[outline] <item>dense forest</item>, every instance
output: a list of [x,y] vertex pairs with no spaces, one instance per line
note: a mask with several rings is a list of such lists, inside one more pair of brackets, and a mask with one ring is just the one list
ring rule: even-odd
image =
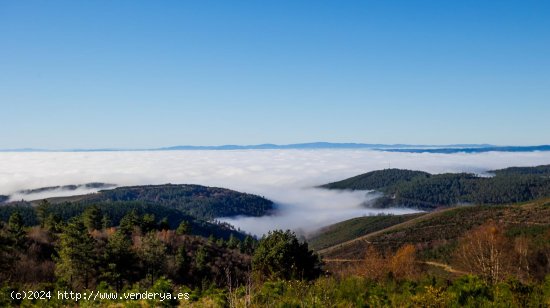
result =
[[158,185],[123,187],[110,190],[103,190],[95,194],[61,198],[52,198],[37,202],[10,202],[0,206],[0,220],[6,222],[13,213],[18,212],[21,216],[23,226],[36,226],[40,220],[51,219],[57,221],[65,221],[81,215],[91,206],[98,209],[102,214],[104,228],[118,226],[123,217],[132,212],[140,216],[146,215],[154,223],[162,223],[173,229],[182,221],[187,221],[193,234],[207,237],[211,235],[220,238],[228,239],[231,235],[242,240],[246,235],[227,224],[217,222],[214,218],[239,215],[250,216],[259,216],[269,214],[274,208],[272,202],[262,197],[238,192],[226,189],[193,185],[179,185],[168,184]]
[[376,200],[374,205],[378,207],[387,207],[402,206],[430,210],[442,206],[449,206],[461,204],[503,204],[527,201],[550,196],[550,165],[533,167],[517,167],[488,171],[494,176],[482,176],[466,173],[431,174],[419,171],[395,169],[389,169],[370,172],[341,181],[327,184],[320,187],[331,189],[371,190],[377,190],[383,192],[384,196]]
[[[54,218],[46,201],[35,207],[37,225],[25,226],[21,212],[14,209],[6,222],[0,224],[0,306],[53,307],[81,305],[91,307],[181,306],[202,307],[367,307],[393,306],[406,307],[513,306],[517,307],[546,306],[550,303],[550,237],[550,200],[542,200],[538,203],[489,207],[463,207],[405,218],[375,217],[352,223],[365,225],[371,232],[381,229],[376,238],[357,242],[355,246],[342,246],[343,249],[360,249],[349,254],[323,253],[323,260],[291,231],[274,230],[258,240],[248,236],[241,240],[233,236],[227,239],[191,235],[191,226],[184,220],[174,228],[162,220],[157,221],[148,214],[139,214],[135,208],[124,215],[117,224],[106,222],[103,206],[89,205],[80,215],[65,220]],[[120,295],[127,292],[186,293],[187,299],[160,301],[156,299],[131,300],[119,298],[76,301],[68,298],[58,298],[57,293],[67,291]],[[11,298],[10,294],[39,289],[52,296],[48,300]],[[398,226],[397,230],[383,231]],[[457,223],[468,220],[469,224]]]
[[121,187],[110,190],[103,190],[80,202],[87,204],[102,202],[131,201],[140,201],[146,203],[152,203],[177,210],[200,219],[207,220],[220,217],[228,217],[241,215],[248,216],[262,216],[268,214],[274,209],[273,204],[270,200],[255,195],[238,192],[227,189],[194,185],[181,185],[168,184],[164,185],[151,185],[143,186]]
[[[273,202],[263,197],[222,188],[210,187],[195,185],[187,185],[166,184],[162,185],[153,185],[122,187],[102,190],[94,194],[69,197],[49,198],[52,203],[70,202],[85,205],[116,202],[137,202],[150,205],[158,205],[181,212],[199,219],[206,220],[222,217],[229,217],[241,215],[246,216],[261,216],[269,214],[274,210]],[[97,183],[89,183],[80,185],[55,186],[21,190],[17,193],[26,194],[31,194],[55,190],[75,190],[79,188],[111,188],[113,184]],[[0,195],[0,202],[8,203],[9,196]]]
[[[37,226],[25,226],[21,212],[16,209],[11,214],[7,222],[0,222],[0,306],[43,306],[45,302],[39,299],[12,298],[9,294],[39,289],[49,294],[47,306],[71,306],[75,304],[74,300],[56,298],[57,291],[71,291],[88,292],[94,290],[110,294],[117,292],[184,292],[189,295],[189,300],[196,302],[201,298],[212,305],[225,306],[228,301],[227,292],[237,288],[244,292],[246,286],[250,287],[252,281],[289,280],[309,280],[317,278],[321,274],[319,258],[290,231],[273,231],[259,241],[250,236],[240,239],[232,235],[227,239],[191,235],[193,226],[183,219],[174,229],[164,221],[157,222],[152,214],[140,214],[134,209],[121,218],[117,226],[107,226],[101,207],[94,205],[88,206],[81,215],[75,216],[66,221],[53,216],[49,205],[42,203],[36,211]],[[132,305],[136,303],[119,300],[99,300],[87,304],[95,306],[103,306],[120,303]],[[160,303],[164,306],[178,305],[176,300]],[[159,302],[154,300],[145,301],[141,303],[158,306]],[[41,215],[44,210],[48,215]]]
[[[102,217],[102,227],[107,228],[114,226],[118,226],[123,218],[131,212],[140,217],[145,217],[143,224],[147,224],[151,225],[158,224],[162,224],[173,229],[177,227],[181,221],[186,221],[190,227],[190,234],[209,237],[211,235],[221,238],[227,239],[231,236],[242,239],[247,235],[242,232],[234,229],[233,226],[215,221],[205,221],[183,213],[177,210],[158,205],[135,201],[130,201],[102,202],[91,204],[73,203],[69,202],[55,203],[51,203],[46,200],[35,206],[27,202],[13,202],[0,207],[0,221],[8,222],[10,216],[15,212],[20,215],[24,226],[33,226],[38,224],[40,220],[48,220],[57,222],[62,221],[67,221],[74,217],[80,216],[90,207],[96,208]],[[138,219],[139,225],[142,224]]]

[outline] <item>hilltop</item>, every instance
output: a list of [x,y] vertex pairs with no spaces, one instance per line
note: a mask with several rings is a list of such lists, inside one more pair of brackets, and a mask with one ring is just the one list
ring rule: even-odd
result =
[[532,167],[515,167],[497,170],[491,170],[487,172],[489,176],[483,176],[467,173],[456,173],[430,174],[425,172],[399,169],[389,169],[373,171],[340,181],[326,184],[319,187],[328,189],[375,190],[384,193],[383,197],[376,200],[374,207],[394,207],[399,206],[427,210],[463,204],[480,204],[497,205],[528,201],[550,196],[550,165]]
[[65,197],[48,198],[41,201],[25,202],[11,202],[4,204],[0,207],[0,221],[7,221],[11,214],[16,211],[21,213],[25,225],[30,226],[36,225],[40,219],[39,215],[45,215],[37,212],[38,208],[63,221],[67,221],[71,218],[81,215],[88,208],[95,205],[108,218],[110,226],[117,226],[125,215],[133,211],[140,215],[153,215],[156,224],[163,220],[172,228],[176,228],[182,221],[187,221],[194,235],[208,236],[212,235],[219,238],[228,238],[232,235],[242,239],[246,235],[234,229],[228,225],[215,222],[215,218],[237,216],[261,216],[270,214],[274,209],[273,202],[262,197],[222,188],[183,184],[179,185],[171,184],[160,185],[132,186],[99,191],[98,193]]

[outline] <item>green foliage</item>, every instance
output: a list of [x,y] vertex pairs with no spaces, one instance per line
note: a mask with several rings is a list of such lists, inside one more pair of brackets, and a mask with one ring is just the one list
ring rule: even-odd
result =
[[139,228],[140,224],[139,215],[138,217],[137,211],[134,209],[130,211],[120,220],[119,230],[125,234],[130,234],[135,228]]
[[30,203],[24,202],[11,202],[13,203],[2,204],[0,207],[0,221],[7,222],[12,214],[15,212],[18,212],[22,219],[24,226],[33,226],[39,224],[35,209]]
[[332,189],[376,190],[383,192],[385,196],[377,200],[375,206],[382,207],[402,206],[429,210],[442,206],[448,206],[467,203],[484,204],[502,204],[522,202],[550,196],[550,165],[534,167],[516,167],[492,171],[496,175],[492,177],[482,177],[467,173],[445,174],[438,174],[432,175],[424,172],[394,169],[389,169],[371,172],[357,176],[338,182],[327,184],[321,187]]
[[13,212],[9,219],[8,224],[8,230],[10,237],[14,242],[16,246],[22,245],[21,244],[24,239],[25,232],[23,228],[23,222],[22,217],[18,211],[14,211],[16,212]]
[[423,213],[418,214],[400,215],[387,215],[367,216],[355,218],[337,223],[323,228],[309,238],[308,239],[308,243],[313,250],[318,250],[339,244],[373,232],[378,231],[423,215]]
[[184,235],[189,234],[191,230],[190,229],[189,223],[186,221],[182,221],[179,225],[177,229],[176,228],[176,233],[179,235]]
[[137,258],[132,248],[132,242],[130,238],[120,230],[118,230],[109,238],[105,249],[104,258],[104,262],[106,265],[102,272],[102,277],[105,279],[115,287],[117,291],[121,290],[125,281],[132,281],[133,272]]
[[320,273],[320,268],[319,259],[317,255],[310,251],[306,242],[300,243],[294,233],[290,231],[275,230],[270,232],[260,240],[253,256],[252,263],[253,270],[259,275],[268,279],[283,279],[287,280],[294,279],[315,279]]
[[253,253],[255,248],[256,242],[251,236],[247,235],[242,243],[241,242],[240,249],[241,253],[250,254],[252,254]]
[[48,216],[49,216],[48,213],[47,209],[49,205],[49,202],[46,200],[42,200],[36,208],[36,215],[41,227],[44,227],[45,222]]
[[208,220],[218,217],[226,217],[242,215],[251,216],[263,216],[273,210],[273,203],[265,198],[250,194],[242,193],[222,188],[208,187],[197,185],[179,185],[167,184],[165,185],[156,185],[125,187],[121,187],[111,190],[106,190],[84,201],[88,203],[125,201],[139,201],[147,203],[154,203],[168,208],[177,210],[188,215],[201,219]]
[[234,236],[232,235],[231,234],[227,243],[228,248],[233,249],[235,249],[239,247],[240,241]]
[[462,306],[468,305],[472,305],[475,303],[490,301],[493,299],[493,293],[491,288],[484,280],[477,276],[467,275],[456,280],[450,290],[455,296],[458,304]]
[[102,223],[103,215],[100,209],[97,205],[94,205],[90,206],[83,212],[82,217],[84,225],[88,228],[89,231],[96,230],[101,230],[102,228]]
[[340,189],[363,190],[379,190],[398,185],[416,178],[425,178],[430,176],[430,174],[425,172],[399,169],[384,169],[370,172],[356,176],[341,181],[330,183],[320,187],[331,189]]
[[152,285],[157,277],[158,277],[164,266],[166,261],[165,255],[166,249],[165,245],[157,238],[155,233],[151,232],[146,235],[142,240],[141,248],[139,252],[139,257],[142,263],[147,275],[150,280]]
[[104,229],[106,229],[112,227],[112,222],[108,215],[106,214],[104,215],[103,216],[101,222],[103,230]]
[[59,258],[57,259],[56,272],[59,278],[66,282],[75,289],[87,289],[90,283],[95,276],[97,263],[96,255],[94,253],[94,240],[90,235],[86,227],[81,219],[75,218],[68,222],[60,237]]

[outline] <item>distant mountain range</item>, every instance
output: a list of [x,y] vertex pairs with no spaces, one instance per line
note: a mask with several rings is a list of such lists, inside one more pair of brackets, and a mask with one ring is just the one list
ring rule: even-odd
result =
[[266,150],[289,149],[363,149],[378,150],[396,152],[423,153],[456,153],[461,152],[470,153],[491,152],[489,151],[513,152],[550,151],[550,145],[524,146],[497,146],[489,144],[461,144],[439,145],[420,145],[398,144],[377,144],[355,143],[310,142],[312,143],[302,143],[281,145],[275,144],[237,145],[201,146],[184,145],[168,147],[156,148],[131,149],[115,148],[83,149],[72,149],[58,150],[27,148],[15,149],[8,149],[0,150],[0,152],[98,152],[121,151],[166,151],[189,150]]
[[477,153],[498,151],[499,152],[522,152],[545,151],[550,151],[550,145],[540,145],[538,146],[494,146],[476,147],[452,148],[448,147],[438,148],[412,148],[390,149],[385,149],[385,151],[396,152],[419,153],[434,153],[447,154],[463,152],[464,153]]

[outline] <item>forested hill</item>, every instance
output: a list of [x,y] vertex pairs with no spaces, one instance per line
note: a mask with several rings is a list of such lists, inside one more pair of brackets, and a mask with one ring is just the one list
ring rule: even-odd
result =
[[449,206],[466,203],[481,204],[501,204],[530,201],[538,198],[550,196],[550,165],[533,167],[515,167],[489,171],[494,176],[486,177],[465,173],[430,174],[425,172],[397,169],[389,169],[370,172],[337,182],[327,184],[320,187],[331,189],[376,190],[384,193],[383,197],[376,200],[375,206],[380,207],[400,206],[417,208],[427,210],[433,209],[442,206]]
[[274,209],[273,202],[263,197],[222,188],[183,184],[179,185],[172,184],[154,185],[141,186],[121,187],[111,190],[104,190],[80,202],[87,203],[106,202],[129,201],[137,201],[165,206],[165,207],[178,210],[194,217],[207,220],[219,217],[228,217],[241,215],[246,216],[262,216],[268,214]]
[[327,184],[321,186],[322,188],[335,189],[367,190],[382,190],[397,184],[411,180],[418,177],[428,177],[431,175],[425,172],[400,169],[386,169],[369,172],[340,181]]
[[79,216],[91,207],[95,207],[106,219],[105,226],[118,226],[123,218],[130,214],[139,216],[134,224],[149,229],[163,224],[175,229],[182,221],[188,223],[192,234],[206,236],[212,235],[218,238],[227,238],[232,235],[238,238],[244,238],[244,234],[235,230],[229,225],[210,222],[215,218],[241,215],[246,216],[260,216],[269,214],[274,208],[273,202],[262,197],[226,189],[196,185],[184,185],[167,184],[157,185],[122,187],[110,190],[104,190],[94,194],[66,197],[50,198],[42,201],[24,202],[10,202],[0,206],[0,221],[7,222],[9,217],[15,212],[19,212],[25,225],[32,226],[50,216],[57,221],[67,221],[71,218]]

